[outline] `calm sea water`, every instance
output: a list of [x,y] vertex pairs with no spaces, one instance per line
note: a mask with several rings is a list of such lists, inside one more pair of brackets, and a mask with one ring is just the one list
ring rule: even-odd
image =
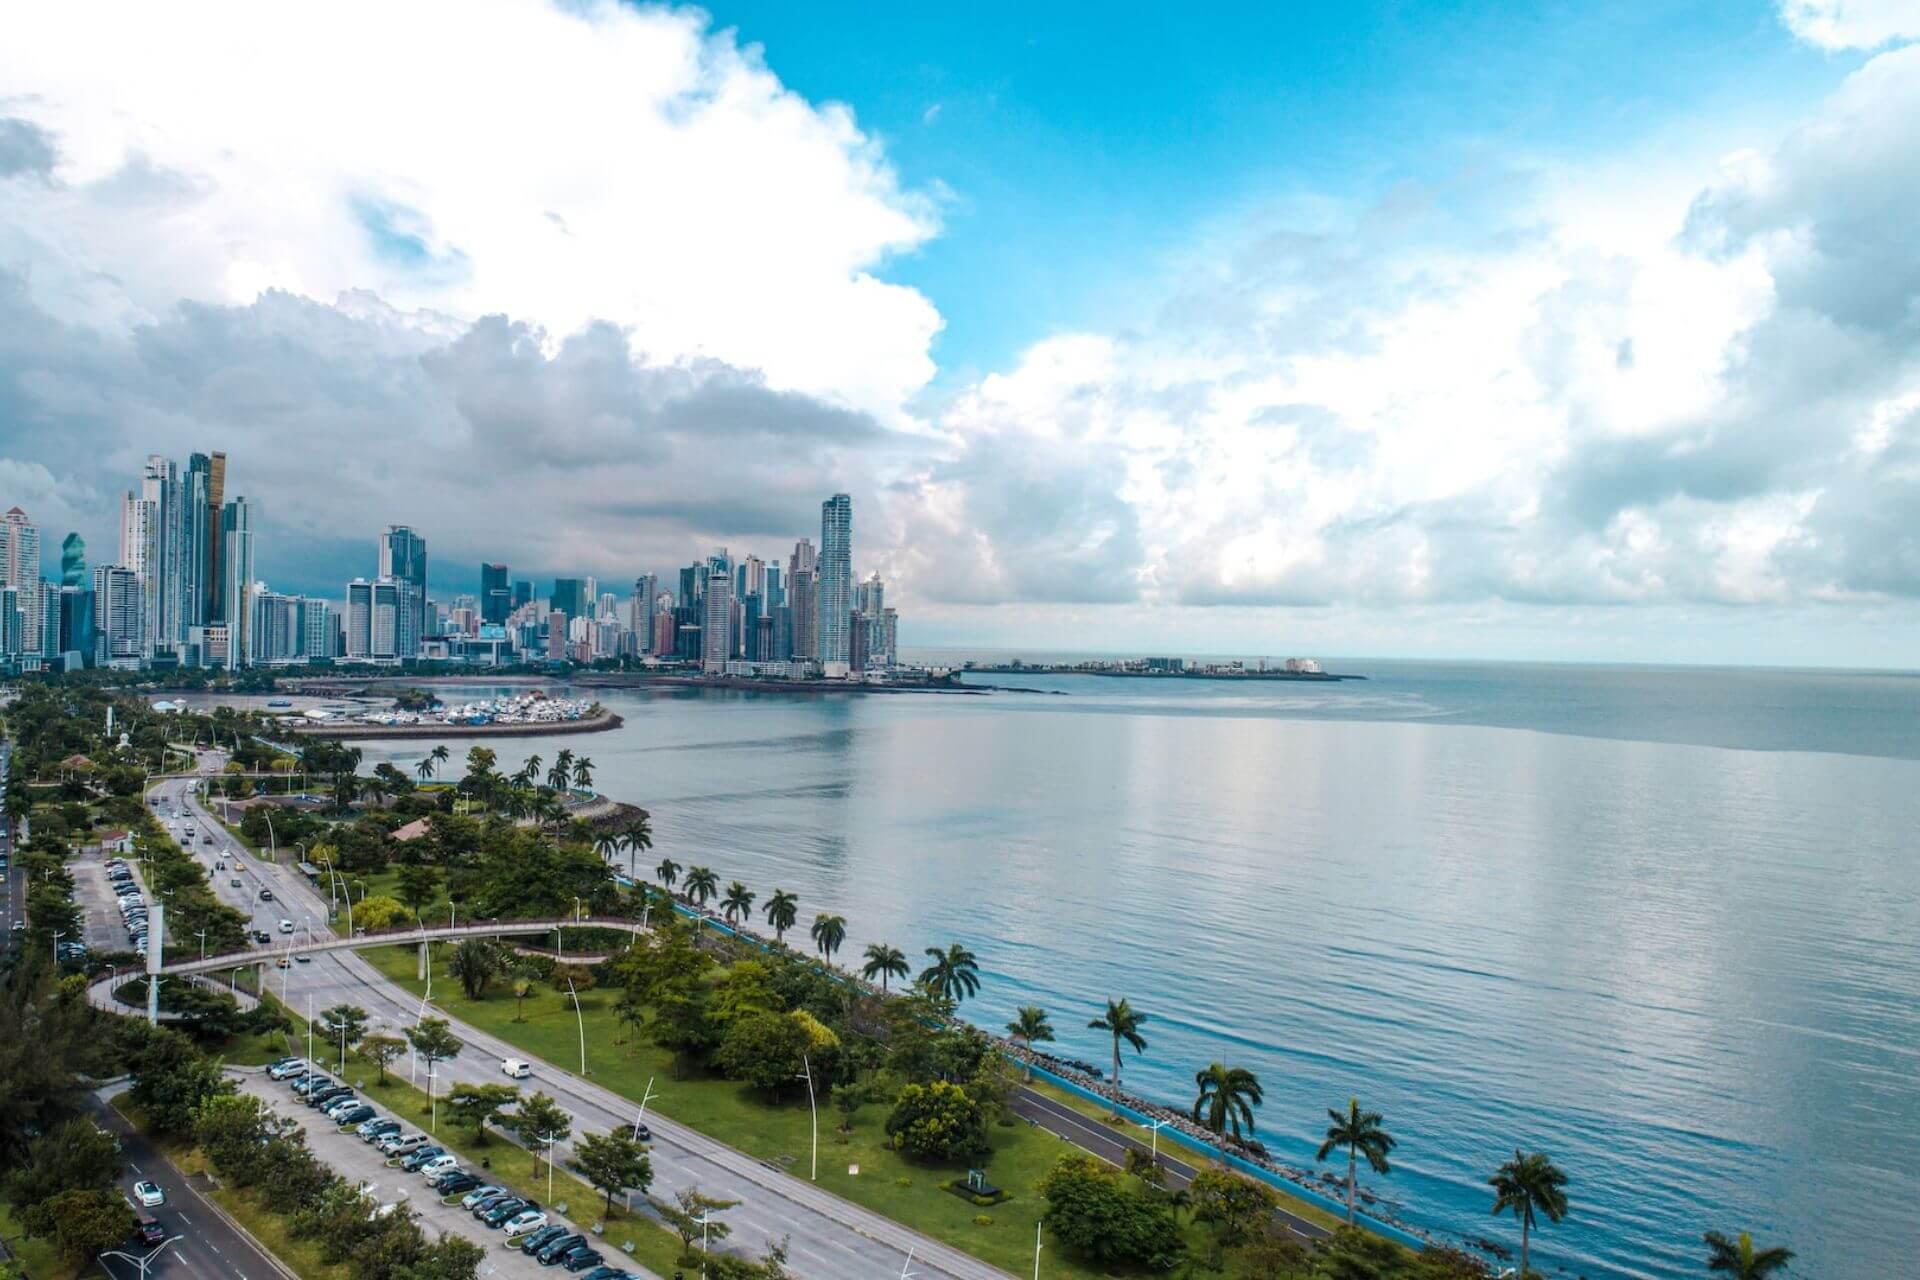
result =
[[[1486,1177],[1517,1146],[1548,1151],[1571,1175],[1572,1216],[1541,1234],[1544,1267],[1587,1276],[1699,1276],[1703,1230],[1748,1231],[1799,1251],[1795,1274],[1844,1278],[1911,1274],[1920,1207],[1920,678],[1896,675],[1364,662],[1367,683],[1303,686],[998,677],[1051,694],[829,698],[684,692],[607,698],[628,720],[617,734],[497,743],[504,766],[566,745],[592,755],[602,789],[652,809],[659,854],[802,897],[803,923],[820,910],[849,918],[848,956],[874,940],[919,950],[958,939],[979,953],[986,985],[966,1013],[997,1028],[1024,1002],[1049,1009],[1065,1054],[1103,1063],[1109,1047],[1084,1025],[1112,995],[1148,1012],[1148,1051],[1124,1064],[1129,1087],[1172,1104],[1190,1103],[1193,1073],[1214,1059],[1256,1070],[1267,1090],[1258,1133],[1282,1158],[1309,1165],[1326,1110],[1354,1094],[1383,1111],[1400,1142],[1393,1174],[1372,1184],[1408,1221],[1462,1235],[1518,1236],[1509,1219],[1490,1219]],[[390,758],[417,760],[419,744],[392,743]]]

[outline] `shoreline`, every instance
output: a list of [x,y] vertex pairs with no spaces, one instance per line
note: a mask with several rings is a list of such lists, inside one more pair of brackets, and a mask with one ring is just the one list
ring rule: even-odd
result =
[[376,725],[371,724],[314,722],[310,725],[282,725],[293,737],[332,739],[506,737],[536,737],[603,732],[621,727],[625,721],[618,714],[603,710],[599,715],[571,721],[474,725],[438,724]]
[[1029,664],[1020,666],[1000,665],[957,668],[961,676],[976,674],[1041,676],[1088,676],[1106,678],[1150,680],[1190,680],[1230,682],[1272,682],[1335,683],[1347,681],[1366,681],[1369,677],[1357,674],[1324,672],[1248,671],[1237,674],[1225,672],[1147,671],[1084,669],[1071,667],[1052,668]]

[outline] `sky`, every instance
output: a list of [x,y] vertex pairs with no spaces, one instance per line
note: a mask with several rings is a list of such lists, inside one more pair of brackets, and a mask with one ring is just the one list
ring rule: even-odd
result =
[[230,485],[259,507],[258,569],[275,588],[339,597],[346,578],[373,573],[375,534],[406,522],[428,537],[435,594],[473,588],[483,559],[537,580],[586,572],[614,589],[721,547],[782,559],[833,491],[854,495],[856,570],[884,575],[908,645],[1915,667],[1920,552],[1920,0],[1578,5],[913,6],[881,23],[853,4],[642,7],[601,0],[427,0],[407,6],[266,4],[15,6],[0,16],[0,498],[40,523],[50,567],[68,528],[112,559],[119,501],[147,454],[226,450]]

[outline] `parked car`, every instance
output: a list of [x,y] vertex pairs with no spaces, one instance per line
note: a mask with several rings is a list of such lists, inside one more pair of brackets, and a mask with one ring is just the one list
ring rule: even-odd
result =
[[291,1087],[294,1094],[303,1098],[309,1095],[332,1085],[331,1079],[315,1071],[310,1072],[294,1081]]
[[569,1228],[562,1224],[549,1224],[527,1234],[519,1240],[518,1245],[523,1253],[534,1254],[562,1236],[569,1233]]
[[405,1156],[427,1144],[429,1140],[424,1134],[415,1134],[401,1136],[396,1135],[380,1140],[377,1145],[381,1151],[390,1156]]
[[400,1165],[402,1169],[410,1172],[418,1170],[429,1161],[447,1154],[443,1147],[431,1144],[417,1149],[401,1161]]
[[599,1267],[604,1263],[604,1255],[584,1244],[562,1255],[558,1260],[568,1272],[577,1272]]
[[414,1171],[426,1177],[430,1178],[434,1175],[447,1170],[457,1168],[459,1164],[458,1157],[451,1154],[441,1154],[417,1166]]
[[364,1103],[360,1103],[341,1110],[337,1109],[331,1113],[331,1118],[342,1127],[360,1124],[374,1118],[377,1114],[374,1108]]
[[320,1109],[343,1097],[351,1095],[352,1091],[348,1086],[333,1084],[324,1089],[309,1092],[306,1096],[307,1105],[316,1109]]
[[150,1180],[141,1180],[134,1185],[134,1197],[142,1207],[159,1207],[166,1203],[165,1193],[158,1184]]
[[443,1197],[464,1194],[482,1185],[480,1178],[469,1172],[462,1170],[435,1182],[435,1190]]
[[360,1123],[356,1132],[363,1141],[372,1144],[387,1136],[399,1133],[401,1128],[399,1122],[390,1118],[375,1117]]
[[284,1058],[269,1065],[267,1071],[269,1078],[277,1081],[294,1078],[305,1073],[307,1065],[302,1058]]
[[322,1114],[331,1118],[359,1104],[359,1100],[351,1088],[343,1086],[341,1092],[330,1098],[322,1099],[317,1108]]
[[502,1071],[506,1076],[516,1079],[527,1079],[532,1073],[530,1063],[523,1060],[509,1058],[501,1063]]
[[543,1265],[554,1265],[562,1255],[577,1247],[585,1247],[587,1238],[575,1231],[548,1244],[535,1255]]
[[529,1202],[513,1197],[500,1202],[478,1217],[488,1228],[498,1228],[504,1221],[533,1206]]
[[607,1266],[601,1266],[584,1276],[581,1280],[636,1280],[632,1274],[615,1267]]
[[544,1212],[536,1209],[527,1209],[503,1222],[499,1229],[508,1236],[518,1235],[545,1227],[548,1223],[548,1217]]
[[483,1201],[499,1195],[506,1194],[506,1189],[494,1184],[487,1184],[476,1188],[467,1193],[462,1200],[462,1207],[472,1211]]

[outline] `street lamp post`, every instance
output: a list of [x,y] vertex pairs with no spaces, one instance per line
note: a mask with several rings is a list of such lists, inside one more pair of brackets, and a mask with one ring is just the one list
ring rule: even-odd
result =
[[650,1076],[636,1115],[633,1134],[633,1141],[639,1141],[639,1131],[643,1122],[645,1109],[653,1094],[653,1084],[655,1078]]
[[1042,1228],[1040,1223],[1036,1223],[1036,1240],[1034,1256],[1034,1280],[1039,1280],[1040,1256],[1043,1247],[1041,1239],[1041,1232]]
[[138,1256],[119,1251],[104,1251],[100,1256],[118,1259],[135,1266],[141,1280],[145,1280],[151,1267],[168,1246],[172,1245],[182,1238],[179,1234],[166,1239],[151,1252],[143,1256]]
[[307,998],[307,1061],[310,1065],[314,1063],[313,1046],[313,1022],[312,995],[309,991]]
[[803,1053],[803,1072],[797,1077],[805,1080],[808,1088],[811,1123],[811,1167],[810,1180],[817,1181],[817,1110],[814,1085],[811,1072],[809,1055]]
[[1151,1160],[1157,1167],[1157,1135],[1159,1130],[1170,1122],[1163,1119],[1156,1119],[1143,1126],[1150,1128],[1150,1142]]
[[580,1073],[583,1077],[588,1074],[584,1032],[584,1020],[577,994],[573,981],[569,977],[568,982],[569,994],[573,1001],[576,1011],[576,1016],[579,1029],[581,1066]]
[[558,1137],[557,1131],[550,1131],[544,1137],[545,1154],[548,1165],[548,1186],[547,1191],[549,1203],[552,1204],[553,1194],[553,1149]]
[[206,957],[206,946],[207,930],[201,929],[196,931],[196,934],[200,940],[200,958],[203,962]]

